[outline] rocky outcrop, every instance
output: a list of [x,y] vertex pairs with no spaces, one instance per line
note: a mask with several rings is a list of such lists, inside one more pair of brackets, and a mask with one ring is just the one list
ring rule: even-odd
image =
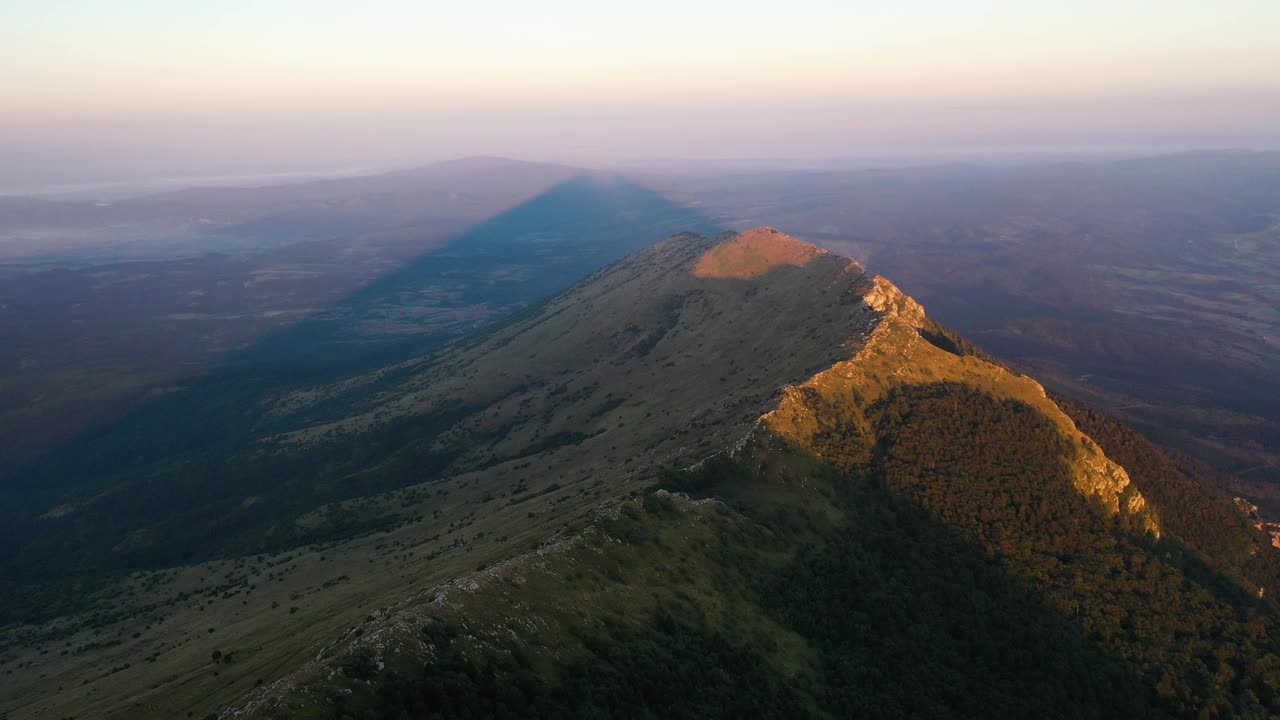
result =
[[1256,529],[1267,534],[1273,547],[1280,548],[1280,522],[1272,522],[1262,520],[1259,513],[1260,509],[1257,505],[1242,497],[1233,497],[1235,505],[1253,524]]
[[877,312],[884,314],[886,318],[895,318],[907,323],[918,329],[922,326],[925,320],[925,313],[923,307],[912,298],[908,296],[891,282],[882,276],[877,275],[873,279],[873,288],[864,295],[863,300],[866,305]]
[[1014,399],[1030,405],[1048,418],[1069,442],[1070,454],[1066,459],[1079,492],[1096,498],[1112,512],[1134,516],[1149,530],[1159,535],[1159,520],[1131,481],[1125,469],[1108,458],[1047,395],[1040,383],[977,357],[957,354],[941,348],[923,337],[927,319],[923,307],[882,276],[877,276],[863,298],[864,305],[880,317],[853,357],[837,363],[797,386],[786,388],[777,407],[762,418],[763,425],[802,447],[814,450],[821,425],[815,405],[827,412],[834,406],[853,423],[868,427],[864,411],[894,388],[905,385],[956,382],[966,384],[1000,399]]

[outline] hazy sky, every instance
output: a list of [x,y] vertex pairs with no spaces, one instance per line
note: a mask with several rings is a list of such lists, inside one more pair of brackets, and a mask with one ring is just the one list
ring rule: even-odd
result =
[[924,149],[1016,149],[1063,146],[1280,146],[1280,3],[1274,0],[980,1],[749,1],[648,0],[628,4],[566,0],[512,1],[204,0],[20,0],[0,3],[0,144],[16,166],[38,172],[42,163],[86,161],[205,165],[380,162],[481,152],[547,157],[621,159],[651,156],[802,156]]

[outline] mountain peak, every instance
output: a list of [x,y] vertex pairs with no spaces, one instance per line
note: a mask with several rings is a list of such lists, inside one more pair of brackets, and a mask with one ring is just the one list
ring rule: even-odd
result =
[[885,277],[877,275],[872,279],[873,284],[872,288],[863,298],[869,307],[879,312],[902,318],[914,327],[919,328],[925,323],[925,313],[923,308],[912,298],[904,293],[895,285]]
[[697,260],[693,271],[696,276],[707,278],[730,278],[749,279],[763,274],[781,265],[805,266],[818,257],[829,253],[815,245],[794,238],[774,228],[765,226],[745,231],[734,236],[710,249]]

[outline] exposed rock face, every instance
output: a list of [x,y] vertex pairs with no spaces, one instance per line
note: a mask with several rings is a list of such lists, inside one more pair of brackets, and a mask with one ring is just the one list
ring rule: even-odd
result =
[[863,301],[870,307],[878,312],[898,318],[918,329],[924,323],[925,315],[923,307],[882,276],[877,275],[873,279],[874,287],[864,295]]
[[1242,497],[1233,497],[1234,502],[1241,512],[1250,519],[1256,529],[1265,533],[1269,536],[1274,547],[1280,548],[1280,522],[1261,521],[1259,514],[1259,507]]
[[776,267],[785,265],[804,266],[828,252],[814,245],[798,240],[770,227],[762,227],[746,231],[727,241],[716,245],[699,258],[694,267],[694,274],[699,277],[710,278],[733,278],[746,279],[759,276]]
[[896,386],[958,381],[999,398],[1022,401],[1044,414],[1070,442],[1072,456],[1067,458],[1077,489],[1083,494],[1097,497],[1111,512],[1137,516],[1149,530],[1159,534],[1159,521],[1122,467],[1109,459],[1046,394],[1040,383],[974,356],[960,356],[934,345],[923,336],[927,320],[923,307],[883,277],[875,276],[872,287],[862,298],[867,307],[879,314],[879,320],[855,354],[797,386],[786,388],[777,408],[763,417],[765,426],[801,446],[815,451],[815,440],[823,428],[814,406],[816,399],[828,408],[835,404],[847,409],[857,423],[870,432],[864,412]]

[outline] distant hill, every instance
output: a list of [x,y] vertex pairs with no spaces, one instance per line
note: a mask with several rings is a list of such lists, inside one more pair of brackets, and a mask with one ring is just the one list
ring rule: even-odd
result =
[[[35,231],[56,241],[67,235],[85,249],[111,242],[120,242],[120,235],[164,240],[178,234],[250,237],[262,243],[278,243],[373,232],[432,220],[484,218],[512,207],[565,180],[583,174],[582,170],[567,166],[492,158],[473,158],[428,165],[412,169],[348,177],[244,187],[198,187],[126,198],[101,203],[0,196],[0,238]],[[0,259],[20,258],[17,251],[0,244]]]
[[6,628],[0,707],[13,716],[180,717],[186,714],[265,718],[618,716],[1263,717],[1280,712],[1280,646],[1277,634],[1280,553],[1213,483],[1111,419],[1056,397],[932,319],[892,283],[851,260],[766,227],[711,237],[686,232],[632,254],[502,323],[429,354],[335,379],[261,392],[220,416],[179,391],[160,414],[122,427],[35,472],[7,496],[3,543]]

